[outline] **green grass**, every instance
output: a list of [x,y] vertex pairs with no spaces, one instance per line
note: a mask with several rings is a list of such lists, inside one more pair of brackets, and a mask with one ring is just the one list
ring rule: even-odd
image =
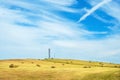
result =
[[[102,68],[100,62],[92,62],[79,60],[75,60],[59,59],[47,59],[43,60],[29,59],[14,59],[12,60],[0,60],[0,80],[120,80],[120,67],[119,69],[120,64],[116,64],[104,63],[103,62],[101,63],[105,65]],[[9,68],[9,65],[12,64],[19,66],[14,68]],[[84,66],[91,66],[91,68],[84,68]],[[53,66],[54,66],[54,68],[50,68]],[[36,65],[40,65],[39,67]],[[115,67],[116,66],[118,67]]]

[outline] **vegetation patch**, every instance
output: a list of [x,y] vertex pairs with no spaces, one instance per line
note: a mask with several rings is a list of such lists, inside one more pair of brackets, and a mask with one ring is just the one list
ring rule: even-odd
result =
[[85,66],[82,68],[91,68],[91,66]]
[[51,66],[51,68],[57,68],[55,66]]
[[38,64],[36,64],[37,67],[42,67]]
[[12,64],[11,64],[10,63],[9,68],[16,68],[20,66]]

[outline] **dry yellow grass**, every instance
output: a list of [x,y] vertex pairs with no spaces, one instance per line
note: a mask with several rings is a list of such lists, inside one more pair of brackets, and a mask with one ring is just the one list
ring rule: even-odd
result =
[[[115,64],[103,63],[104,65],[105,66],[101,67],[101,63],[99,62],[90,62],[86,61],[72,60],[59,59],[43,60],[28,59],[24,59],[18,60],[20,59],[16,59],[12,60],[1,60],[0,63],[0,80],[87,80],[91,78],[91,80],[95,80],[95,76],[97,80],[109,80],[109,78],[107,79],[108,75],[110,75],[115,74],[112,77],[114,78],[110,80],[120,80],[120,74],[119,76],[120,68],[118,68],[120,66],[119,64]],[[18,65],[18,67],[16,68],[9,68],[10,63],[11,64]],[[84,66],[89,66],[92,68],[84,68]],[[101,76],[106,76],[105,78],[101,79],[103,77]],[[51,68],[51,66],[54,66],[54,68]],[[116,67],[117,66],[117,69]],[[91,76],[93,77],[90,77]]]

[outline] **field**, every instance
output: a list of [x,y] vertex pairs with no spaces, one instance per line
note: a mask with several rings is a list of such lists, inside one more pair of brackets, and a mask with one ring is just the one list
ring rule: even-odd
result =
[[0,80],[120,80],[120,64],[107,63],[101,62],[84,61],[80,60],[61,59],[42,59],[44,60],[36,59],[13,59],[11,60],[0,60]]

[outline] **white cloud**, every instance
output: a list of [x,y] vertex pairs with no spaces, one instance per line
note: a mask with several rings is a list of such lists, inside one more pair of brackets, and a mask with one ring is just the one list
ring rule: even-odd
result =
[[92,14],[95,18],[105,23],[114,23],[112,21],[108,20],[103,17],[96,14]]
[[76,3],[76,0],[43,0],[49,3],[51,3],[59,5],[68,6],[72,5]]
[[91,9],[84,15],[80,18],[78,22],[80,22],[85,19],[95,11],[101,7],[105,4],[106,4],[111,1],[113,0],[103,0],[103,1],[99,3]]
[[[90,39],[86,39],[86,36],[91,36],[101,34],[107,34],[107,32],[98,32],[94,31],[92,32],[85,29],[84,29],[82,24],[78,24],[69,20],[64,17],[60,16],[59,14],[55,13],[56,10],[61,11],[74,12],[78,12],[74,9],[70,8],[67,7],[75,3],[74,0],[68,0],[70,1],[64,0],[59,1],[57,0],[52,1],[50,0],[46,0],[38,1],[43,3],[45,3],[40,5],[35,1],[36,4],[33,4],[29,2],[22,0],[18,1],[18,0],[13,1],[13,2],[9,0],[8,1],[2,0],[4,3],[13,5],[17,5],[26,9],[30,10],[30,13],[28,10],[28,12],[23,10],[23,11],[19,9],[14,10],[9,8],[5,5],[0,5],[0,52],[4,52],[9,53],[11,54],[16,53],[23,55],[24,53],[37,54],[40,56],[46,55],[48,46],[49,47],[54,49],[57,54],[62,49],[63,52],[58,55],[65,54],[67,52],[74,55],[75,54],[78,56],[76,57],[82,56],[82,58],[84,54],[88,55],[96,56],[100,56],[100,57],[112,55],[117,54],[120,52],[119,49],[120,45],[118,44],[119,42],[120,37],[115,35],[102,39],[97,40]],[[97,9],[103,5],[103,3],[99,3],[99,4],[91,9],[90,12],[88,10],[87,16],[83,18],[85,18],[95,11]],[[17,22],[23,22],[33,24],[37,25],[32,27],[14,24]],[[31,20],[30,21],[29,16],[33,16],[37,17],[37,20]],[[51,6],[48,5],[44,2],[48,2]],[[108,2],[106,1],[104,1],[104,4]],[[46,4],[45,6],[43,5]]]
[[[112,0],[110,3],[105,5],[106,6],[101,6],[100,9],[101,10],[105,12],[105,13],[113,18],[112,20],[107,20],[103,18],[101,17],[103,16],[97,16],[93,14],[94,17],[102,21],[107,23],[111,23],[115,25],[112,26],[108,26],[108,27],[113,33],[118,34],[119,34],[120,30],[119,26],[120,24],[119,25],[120,21],[120,15],[119,17],[120,9],[119,11],[120,7],[120,6],[118,2],[120,1],[118,1]],[[94,6],[100,2],[100,0],[94,0],[96,1],[90,0],[87,2],[92,5],[93,6]]]
[[[116,0],[112,0],[110,3],[105,5],[106,6],[101,6],[100,9],[101,10],[105,12],[107,12],[105,13],[113,17],[117,20],[120,21],[120,15],[119,17],[120,10],[119,9],[120,7],[118,2],[120,2]],[[90,5],[94,6],[100,2],[100,0],[94,0],[96,1],[90,0],[88,2]]]
[[120,9],[119,11],[120,7],[119,3],[117,3],[113,1],[112,3],[107,5],[106,7],[102,7],[103,12],[104,11],[109,15],[113,17],[119,21],[120,23],[120,15],[119,17]]
[[118,44],[119,42],[120,37],[117,35],[113,35],[115,36],[109,36],[108,38],[99,40],[89,40],[85,39],[73,40],[61,40],[53,41],[53,45],[54,44],[58,46],[60,46],[66,49],[70,48],[69,49],[69,52],[73,52],[75,55],[79,55],[86,54],[96,57],[104,57],[113,55],[118,54],[120,53],[120,48],[119,50],[120,44]]

